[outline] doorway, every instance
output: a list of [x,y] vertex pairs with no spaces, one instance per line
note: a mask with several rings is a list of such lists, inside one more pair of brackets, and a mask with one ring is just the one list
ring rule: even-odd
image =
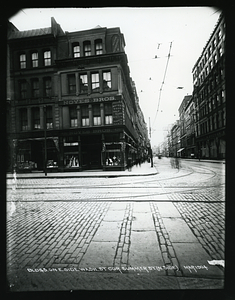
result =
[[81,157],[82,163],[82,168],[85,169],[100,169],[102,168],[101,159],[102,143],[101,139],[101,135],[91,135],[87,136],[81,136],[81,151],[82,159]]

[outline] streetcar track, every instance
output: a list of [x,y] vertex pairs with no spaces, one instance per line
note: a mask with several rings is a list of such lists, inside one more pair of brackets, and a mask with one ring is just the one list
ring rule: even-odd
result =
[[[154,175],[150,175],[150,176],[154,176],[154,178],[150,180],[146,180],[136,181],[134,183],[131,181],[122,183],[118,183],[118,186],[114,185],[116,186],[109,185],[108,187],[112,187],[119,188],[120,186],[125,187],[125,185],[130,184],[143,184],[153,182],[166,181],[180,178],[189,176],[195,173],[204,174],[210,175],[208,174],[213,173],[213,176],[210,177],[205,180],[209,180],[217,176],[217,173],[206,167],[200,167],[202,166],[199,167],[195,167],[198,168],[203,169],[208,171],[211,173],[205,173],[193,170],[190,166],[190,170],[191,169],[192,169],[189,173],[177,176],[168,177],[164,178],[157,178],[158,174]],[[88,187],[81,186],[83,187],[81,188],[101,188],[106,187],[102,184],[98,184],[100,185],[92,185]],[[19,186],[19,188],[27,188],[27,186],[23,185],[25,186],[21,185],[23,186]],[[64,180],[64,178],[55,178],[58,180]],[[44,186],[40,185],[40,188],[44,188],[46,189],[48,187],[42,187]],[[66,186],[62,186],[61,188],[67,188]],[[73,186],[69,186],[69,188],[74,188]],[[41,179],[43,180],[47,178],[40,178],[41,181]],[[15,184],[10,183],[9,186]],[[28,178],[32,180],[34,178]],[[78,186],[75,186],[75,188],[78,188]],[[88,179],[90,178],[86,178],[84,179]],[[188,169],[189,169],[189,167],[187,167]],[[179,172],[178,170],[177,174]],[[126,187],[129,188],[129,187],[130,186]]]
[[[109,197],[107,194],[107,197],[103,198],[95,198],[94,201],[98,201],[97,200],[101,201],[102,199],[105,200],[111,201],[110,199],[120,200],[121,199],[133,198],[150,197],[166,195],[175,194],[190,194],[190,192],[193,196],[193,192],[204,189],[211,188],[211,186],[207,187],[200,187],[182,191],[177,191],[169,192],[169,191],[156,194],[157,193],[151,193],[138,195],[118,196],[114,197],[116,196]],[[31,200],[12,200],[9,202],[24,202],[31,201]],[[93,199],[94,198],[80,198],[77,200],[84,201],[85,201]],[[33,195],[38,195],[42,193],[36,193]],[[53,200],[49,199],[51,200],[45,200],[45,202],[49,201],[53,201]],[[215,201],[217,202],[221,202],[220,199],[219,201]],[[66,200],[64,201],[68,201],[70,200]],[[216,185],[215,187],[217,187]],[[72,194],[74,194],[73,192]],[[35,201],[37,201],[36,199]],[[60,201],[59,199],[58,201]],[[201,202],[200,200],[199,202]],[[206,202],[208,202],[207,200]]]

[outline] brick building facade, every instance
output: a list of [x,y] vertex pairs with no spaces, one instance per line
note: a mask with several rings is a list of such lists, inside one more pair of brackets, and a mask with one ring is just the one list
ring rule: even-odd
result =
[[9,22],[8,43],[8,57],[9,75],[7,79],[8,134],[9,156],[9,169],[25,170],[29,169],[44,170],[46,165],[48,169],[57,170],[110,169],[125,170],[128,157],[134,162],[138,159],[145,159],[149,143],[146,124],[140,106],[134,83],[130,76],[127,58],[124,48],[125,44],[124,37],[119,28],[109,28],[97,26],[93,29],[74,32],[64,32],[54,18],[51,18],[51,27],[24,31],[20,31]]

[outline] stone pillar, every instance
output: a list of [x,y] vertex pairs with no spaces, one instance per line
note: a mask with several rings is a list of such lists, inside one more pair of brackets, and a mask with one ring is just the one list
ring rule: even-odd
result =
[[92,106],[90,103],[88,107],[89,113],[89,126],[92,127],[93,125],[93,119]]
[[76,90],[76,95],[79,95],[79,76],[77,75],[79,75],[76,71],[75,76]]
[[77,105],[77,115],[78,125],[77,125],[79,129],[81,126],[81,110],[80,105]]
[[27,124],[28,130],[32,130],[32,124],[31,111],[31,107],[27,107],[27,112],[28,126]]
[[105,123],[104,108],[104,103],[102,103],[100,104],[101,118],[101,125],[103,126]]
[[40,129],[44,129],[44,111],[43,106],[40,106]]

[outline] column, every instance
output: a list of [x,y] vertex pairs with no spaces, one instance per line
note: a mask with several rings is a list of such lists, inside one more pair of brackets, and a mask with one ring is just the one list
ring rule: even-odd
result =
[[95,55],[95,47],[94,40],[92,40],[91,43],[91,54],[92,56]]
[[118,79],[117,85],[118,83],[118,94],[121,95],[122,93],[122,81],[121,74],[121,70],[118,66],[117,70],[118,72],[117,81]]
[[79,75],[76,71],[75,75],[76,89],[76,95],[79,95]]
[[81,110],[80,105],[77,105],[77,115],[78,125],[77,125],[79,129],[81,126]]
[[27,107],[27,112],[28,126],[28,130],[32,130],[32,124],[31,111],[31,107]]
[[100,105],[101,119],[101,125],[103,126],[105,123],[104,117],[105,119],[104,112],[104,103],[101,103]]
[[40,106],[40,128],[43,129],[44,129],[44,113],[43,106]]
[[60,102],[61,99],[61,75],[62,74],[58,73],[57,80],[57,84],[56,84],[58,88],[58,96]]
[[88,107],[89,113],[89,126],[92,127],[93,125],[93,119],[92,106],[90,103]]

